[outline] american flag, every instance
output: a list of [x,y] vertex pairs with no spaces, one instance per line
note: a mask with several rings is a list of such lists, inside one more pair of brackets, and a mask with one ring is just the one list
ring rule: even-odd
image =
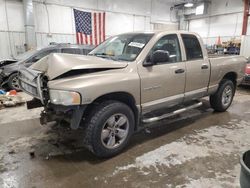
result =
[[74,9],[73,8],[75,21],[76,34],[77,44],[84,44],[97,45],[104,41],[105,39],[105,12],[97,13],[99,12],[87,12]]

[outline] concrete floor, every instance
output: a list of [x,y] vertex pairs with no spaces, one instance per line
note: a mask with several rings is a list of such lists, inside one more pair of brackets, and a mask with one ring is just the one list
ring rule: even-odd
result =
[[[213,187],[239,187],[239,174],[240,170],[239,159],[242,152],[250,149],[250,121],[249,117],[250,111],[250,88],[240,88],[237,92],[233,103],[227,113],[215,113],[205,104],[202,108],[190,111],[176,118],[163,121],[148,130],[135,134],[128,148],[120,155],[108,160],[99,160],[81,146],[81,131],[70,131],[63,129],[39,126],[38,118],[40,109],[27,111],[24,106],[0,110],[0,187],[6,188],[13,187],[29,188],[34,187],[40,188],[51,187],[55,188],[60,187],[149,187],[195,187],[200,188]],[[35,157],[29,156],[34,152]]]

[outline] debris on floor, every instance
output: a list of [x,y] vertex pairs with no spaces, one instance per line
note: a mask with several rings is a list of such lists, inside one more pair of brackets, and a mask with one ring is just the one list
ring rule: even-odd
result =
[[[209,188],[213,187],[240,188],[239,180],[240,174],[240,158],[245,151],[249,149],[250,143],[249,134],[250,130],[249,111],[250,100],[249,96],[250,90],[246,89],[239,89],[236,94],[232,106],[225,113],[216,113],[206,106],[200,109],[195,109],[183,114],[177,119],[171,119],[156,123],[156,125],[138,133],[133,137],[129,146],[123,153],[110,159],[98,159],[83,147],[82,139],[85,131],[80,129],[76,131],[69,130],[63,126],[53,125],[41,126],[38,119],[41,108],[26,110],[25,105],[12,108],[6,108],[0,111],[0,187],[53,187],[57,188],[72,187],[163,187]],[[31,99],[22,92],[18,93],[26,100]]]
[[6,94],[6,92],[5,91],[0,89],[0,95]]
[[18,94],[15,90],[12,90],[8,92],[6,92],[2,90],[0,90],[0,109],[4,108],[5,107],[13,107],[19,105],[21,105],[25,103],[25,101],[23,97],[19,95]]

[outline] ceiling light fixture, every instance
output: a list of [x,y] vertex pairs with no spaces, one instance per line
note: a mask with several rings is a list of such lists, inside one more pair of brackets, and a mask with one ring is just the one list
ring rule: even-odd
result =
[[184,7],[185,7],[189,8],[194,6],[194,4],[190,2],[186,3],[185,2]]

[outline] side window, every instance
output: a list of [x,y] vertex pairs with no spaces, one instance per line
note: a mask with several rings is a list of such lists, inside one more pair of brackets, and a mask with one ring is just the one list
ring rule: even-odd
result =
[[167,51],[169,54],[169,61],[163,63],[173,63],[182,61],[180,48],[178,38],[176,34],[169,34],[171,35],[167,35],[158,40],[155,45],[152,49],[150,53],[153,54],[155,51],[160,50]]
[[187,60],[192,60],[203,59],[202,49],[201,48],[200,43],[197,38],[196,36],[188,34],[181,34],[182,38],[185,48],[186,52]]
[[82,54],[81,49],[75,48],[65,48],[61,50],[62,53],[75,54]]

